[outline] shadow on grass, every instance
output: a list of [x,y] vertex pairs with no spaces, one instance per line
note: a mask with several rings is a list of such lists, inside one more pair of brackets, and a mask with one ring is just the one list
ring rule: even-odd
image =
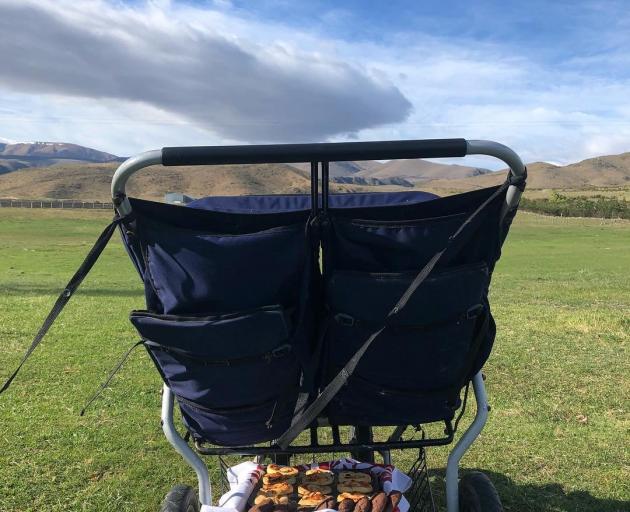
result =
[[[475,471],[482,471],[488,476],[496,487],[506,512],[630,512],[630,501],[593,497],[588,491],[566,491],[559,483],[535,484],[519,484],[503,474],[484,470],[475,469]],[[429,470],[432,483],[432,490],[436,499],[436,503],[445,508],[444,483],[445,470]],[[462,476],[467,471],[461,471]]]
[[[24,285],[5,285],[0,287],[0,293],[7,295],[37,295],[35,296],[45,295],[58,296],[62,291],[64,286]],[[108,296],[127,297],[143,297],[144,291],[140,284],[139,287],[134,289],[122,288],[104,288],[100,287],[96,288],[84,287],[80,288],[76,293],[77,296],[89,296],[104,297]]]

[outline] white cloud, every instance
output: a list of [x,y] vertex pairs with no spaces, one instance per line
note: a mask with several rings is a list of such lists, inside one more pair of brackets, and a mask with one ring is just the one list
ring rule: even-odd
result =
[[[575,55],[552,65],[528,50],[461,38],[448,40],[419,33],[388,34],[383,42],[350,41],[285,25],[254,19],[223,1],[217,10],[189,4],[153,2],[131,8],[92,0],[86,2],[0,1],[0,41],[11,57],[0,75],[0,86],[9,92],[0,95],[0,134],[12,138],[53,138],[81,143],[123,154],[166,145],[269,141],[466,137],[494,139],[514,147],[526,161],[545,160],[566,163],[596,155],[630,151],[630,78],[627,73],[604,73],[605,65],[614,70],[622,69],[628,53],[623,46],[628,36],[606,35],[616,44],[609,54]],[[19,12],[21,16],[7,17],[6,12]],[[344,12],[332,13],[343,22]]]
[[3,2],[0,6],[0,32],[3,38],[3,58],[0,82],[7,88],[35,94],[43,93],[86,98],[140,102],[189,120],[221,137],[249,141],[305,140],[358,131],[364,128],[404,120],[411,105],[394,85],[367,75],[360,67],[287,45],[275,44],[264,46],[256,41],[224,37],[202,10],[197,9],[199,16],[187,8],[182,12],[190,17],[181,19],[182,11],[151,3],[141,8],[113,7],[99,0],[81,3],[41,1]]

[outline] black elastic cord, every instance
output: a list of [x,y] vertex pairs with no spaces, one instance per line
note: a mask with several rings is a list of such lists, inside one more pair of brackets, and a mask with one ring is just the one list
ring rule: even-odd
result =
[[110,372],[106,379],[99,388],[87,402],[82,409],[80,413],[80,417],[84,415],[87,409],[101,394],[109,384],[113,378],[120,370],[134,349],[145,342],[141,339],[131,346],[119,361]]
[[112,222],[104,229],[80,266],[68,283],[57,299],[51,310],[40,328],[16,369],[5,382],[0,390],[0,394],[7,390],[25,362],[41,342],[48,331],[71,297],[80,285],[95,263],[98,259],[111,237],[115,229],[121,221],[121,217],[115,216]]
[[453,428],[453,433],[457,432],[458,426],[460,422],[460,421],[464,414],[466,409],[468,396],[469,393],[470,381],[468,381],[465,387],[464,396],[461,409],[455,421]]
[[296,419],[288,429],[277,441],[277,446],[285,450],[301,432],[313,422],[348,380],[363,356],[373,342],[387,327],[391,319],[400,313],[418,288],[422,284],[445,253],[449,250],[456,239],[486,207],[510,185],[509,181],[505,181],[502,185],[481,204],[476,210],[471,213],[448,240],[447,244],[430,259],[416,276],[412,282],[396,304],[387,315],[382,327],[372,333],[350,359],[343,368],[330,382],[300,417]]

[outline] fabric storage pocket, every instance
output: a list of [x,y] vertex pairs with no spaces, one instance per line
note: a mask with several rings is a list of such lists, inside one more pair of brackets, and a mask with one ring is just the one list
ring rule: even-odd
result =
[[346,424],[376,426],[404,424],[419,424],[452,419],[461,402],[458,396],[452,393],[444,392],[437,393],[433,392],[426,393],[395,389],[389,382],[382,385],[366,379],[353,375],[328,407],[327,417],[334,424]]
[[161,312],[169,314],[202,314],[208,311],[226,312],[257,307],[266,304],[297,304],[302,275],[306,268],[307,244],[305,225],[300,223],[274,227],[262,231],[226,234],[203,230],[178,228],[144,219],[138,223],[138,236],[143,246],[149,284],[161,303]]
[[[418,396],[434,393],[439,404],[436,410],[443,410],[443,390],[456,388],[470,360],[473,342],[487,312],[485,297],[489,279],[486,264],[480,263],[437,271],[426,279],[415,292],[405,307],[375,340],[359,362],[353,375],[329,406],[329,416],[333,417],[343,409],[348,416],[378,409],[380,404],[387,409],[387,402],[392,404],[389,416],[379,415],[381,424],[396,423],[409,420],[423,411],[413,412],[413,404],[418,402]],[[328,381],[342,368],[371,334],[382,326],[387,315],[405,291],[416,275],[408,273],[386,273],[336,272],[327,283],[327,299],[330,312],[330,321],[325,340],[326,365],[329,370]],[[408,417],[404,420],[397,411],[408,410]]]
[[301,371],[294,352],[286,311],[280,306],[269,306],[252,310],[220,315],[200,316],[161,315],[143,311],[133,311],[130,319],[145,341],[145,345],[164,380],[178,398],[186,422],[195,438],[223,445],[232,445],[270,440],[290,425],[291,415],[286,415],[286,411],[294,411]]
[[[292,420],[295,406],[295,398],[283,400],[274,400],[261,404],[236,408],[211,408],[177,397],[184,423],[194,436],[211,443],[224,446],[241,446],[275,439],[287,430]],[[204,436],[195,436],[198,432],[203,432]]]
[[326,238],[327,254],[331,259],[331,268],[350,269],[366,272],[379,272],[385,270],[391,272],[401,272],[420,267],[438,251],[444,248],[449,238],[458,228],[469,214],[459,213],[447,216],[403,221],[386,221],[333,218],[332,231]]

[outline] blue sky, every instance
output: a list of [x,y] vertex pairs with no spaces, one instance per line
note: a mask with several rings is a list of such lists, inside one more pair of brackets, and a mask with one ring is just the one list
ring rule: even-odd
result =
[[60,140],[74,142],[124,155],[164,145],[394,139],[456,137],[495,139],[515,147],[526,161],[544,160],[563,164],[592,156],[630,151],[630,10],[626,1],[440,1],[319,1],[299,2],[288,0],[176,2],[163,0],[123,2],[102,0],[0,0],[0,52],[4,60],[0,80],[0,137],[11,140]]

